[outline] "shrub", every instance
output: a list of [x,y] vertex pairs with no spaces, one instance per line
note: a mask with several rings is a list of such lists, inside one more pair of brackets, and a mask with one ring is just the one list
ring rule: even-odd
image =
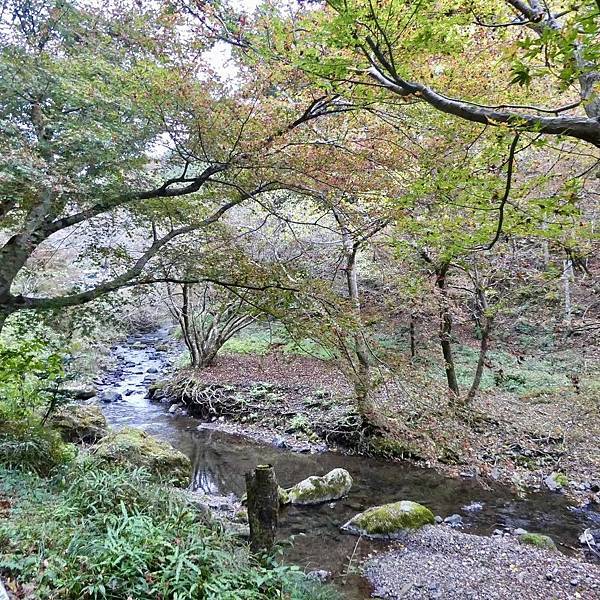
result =
[[75,447],[70,444],[65,444],[57,431],[43,425],[36,416],[28,415],[16,419],[7,408],[0,404],[0,463],[8,467],[32,471],[40,475],[48,475],[58,466],[72,460],[76,453]]
[[59,434],[45,425],[45,418],[59,402],[60,398],[56,392],[58,384],[63,380],[62,357],[39,340],[23,338],[17,343],[0,342],[0,463],[10,466],[33,471],[41,475],[47,475],[57,466],[71,459],[75,452],[74,447],[63,443]]

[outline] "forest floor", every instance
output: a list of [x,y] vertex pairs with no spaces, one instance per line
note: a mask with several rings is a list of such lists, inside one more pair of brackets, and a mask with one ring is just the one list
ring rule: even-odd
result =
[[[409,458],[421,466],[433,468],[452,476],[476,478],[484,485],[490,480],[506,483],[520,490],[554,487],[581,503],[600,506],[600,454],[597,443],[600,438],[600,416],[596,395],[566,389],[522,398],[506,392],[484,391],[467,411],[456,409],[450,402],[444,388],[408,366],[406,373],[381,385],[376,398],[379,425],[383,434],[376,451],[388,458]],[[301,451],[316,451],[328,448],[344,451],[368,451],[352,433],[351,387],[332,363],[308,357],[271,353],[263,356],[232,354],[220,355],[213,365],[201,371],[183,370],[179,375],[180,383],[193,381],[199,389],[209,387],[213,395],[196,399],[196,410],[209,427],[245,435],[264,442]],[[220,389],[226,398],[215,402],[215,389]]]

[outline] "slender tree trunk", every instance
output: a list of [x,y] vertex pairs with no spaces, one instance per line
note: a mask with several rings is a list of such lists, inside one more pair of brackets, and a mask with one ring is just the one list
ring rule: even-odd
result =
[[278,521],[279,500],[278,493],[278,488],[273,465],[258,465],[254,471],[246,473],[245,477],[246,483],[248,516],[250,528],[250,542],[252,551],[256,553],[270,553],[273,549]]
[[371,370],[368,347],[365,341],[361,316],[361,308],[356,261],[359,246],[358,242],[353,244],[348,229],[340,222],[342,229],[342,235],[346,260],[345,270],[348,293],[351,302],[360,325],[359,330],[354,337],[355,353],[357,361],[357,367],[356,380],[354,384],[358,411],[365,423],[373,425],[375,418],[375,408],[370,398],[371,384]]
[[472,384],[465,398],[465,404],[468,404],[473,401],[480,387],[483,371],[488,350],[493,322],[493,318],[490,316],[485,317],[485,324],[482,329],[482,333],[479,356]]
[[410,319],[409,326],[409,330],[410,350],[411,360],[414,360],[416,356],[416,346],[415,329],[414,314],[411,314]]
[[190,362],[192,367],[198,367],[200,360],[198,349],[193,336],[191,319],[193,318],[190,308],[190,287],[187,283],[182,286],[182,302],[180,314],[180,323],[184,340],[190,354]]
[[436,284],[440,291],[440,327],[439,334],[444,361],[444,366],[446,374],[448,385],[453,394],[458,398],[460,393],[456,375],[455,364],[453,356],[451,336],[452,326],[452,318],[450,310],[446,284],[447,284],[446,278],[449,264],[445,263],[436,270]]
[[6,322],[11,313],[10,311],[4,309],[0,309],[0,333],[1,333]]
[[570,329],[572,322],[572,312],[571,289],[571,285],[574,278],[572,259],[568,258],[563,261],[563,277],[564,299],[564,320],[569,329]]

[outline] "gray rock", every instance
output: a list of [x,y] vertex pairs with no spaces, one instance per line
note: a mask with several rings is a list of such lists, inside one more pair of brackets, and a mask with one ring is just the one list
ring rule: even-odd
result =
[[309,579],[324,583],[330,580],[332,576],[331,571],[323,570],[314,570],[307,573],[306,576]]
[[544,483],[549,490],[555,492],[561,491],[563,488],[563,481],[564,477],[557,473],[553,473],[548,476],[544,479]]
[[358,535],[377,538],[377,537],[386,538],[395,537],[409,530],[417,530],[427,524],[434,524],[435,520],[432,512],[423,505],[410,501],[400,501],[394,503],[373,507],[355,516],[342,526],[342,531]]
[[122,400],[122,396],[120,393],[112,391],[105,391],[100,394],[99,398],[102,402],[106,403],[110,403],[117,402]]
[[518,536],[523,535],[528,533],[528,531],[522,528],[517,528],[513,530],[513,535]]
[[445,521],[444,520],[441,516],[437,515],[435,517],[435,523],[437,524],[441,524]]
[[272,442],[273,446],[274,446],[278,448],[285,448],[287,447],[287,443],[285,439],[281,437],[277,437],[279,438],[274,438]]
[[108,431],[106,418],[98,406],[94,404],[69,404],[60,407],[50,418],[52,425],[60,432],[63,439],[69,442],[79,442],[92,443],[97,441],[106,435]]
[[482,502],[475,501],[471,503],[462,507],[462,510],[468,512],[476,512],[482,510],[484,503]]
[[453,527],[462,527],[463,523],[463,519],[461,515],[457,514],[454,514],[449,516],[444,519],[444,523]]
[[322,477],[314,476],[309,477],[287,490],[290,501],[293,504],[306,505],[317,504],[339,499],[348,494],[352,486],[353,482],[352,478],[346,469],[336,468],[331,471]]
[[579,538],[581,544],[587,547],[600,548],[600,529],[586,529],[583,533]]
[[86,400],[92,398],[97,395],[96,388],[91,386],[77,386],[68,384],[61,388],[60,393],[72,398],[79,400]]
[[9,597],[3,584],[1,580],[0,581],[0,600],[9,600]]
[[151,367],[147,369],[147,373],[151,374],[155,374],[158,373],[158,369],[155,367]]

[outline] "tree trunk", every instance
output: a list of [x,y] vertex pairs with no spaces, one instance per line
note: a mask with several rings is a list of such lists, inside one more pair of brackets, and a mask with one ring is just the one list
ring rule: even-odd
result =
[[411,361],[416,357],[416,346],[415,329],[414,316],[415,315],[411,314],[409,326],[409,331],[410,349]]
[[493,323],[493,317],[485,317],[485,324],[482,330],[482,335],[481,339],[479,356],[473,381],[465,399],[465,404],[468,404],[473,401],[480,387],[485,361],[489,347],[490,336]]
[[446,374],[448,385],[453,394],[458,398],[460,393],[456,374],[451,341],[452,320],[447,293],[446,283],[446,279],[449,263],[445,263],[436,270],[436,284],[440,291],[440,329],[439,334],[444,361],[444,366]]
[[563,263],[563,275],[564,297],[564,320],[569,329],[571,328],[572,318],[571,284],[574,278],[573,265],[572,259],[568,258]]
[[6,322],[11,313],[10,311],[0,309],[0,333],[1,333]]
[[250,530],[250,538],[251,550],[255,553],[270,553],[273,549],[278,521],[279,500],[278,495],[278,488],[273,465],[258,465],[254,471],[246,473],[247,505]]
[[346,247],[346,276],[348,293],[361,328],[354,337],[355,351],[358,367],[356,375],[355,390],[358,410],[364,422],[369,425],[373,425],[375,416],[375,408],[370,399],[371,377],[371,369],[369,357],[369,352],[362,329],[361,308],[358,284],[358,278],[356,266],[356,257],[358,250],[357,244]]

